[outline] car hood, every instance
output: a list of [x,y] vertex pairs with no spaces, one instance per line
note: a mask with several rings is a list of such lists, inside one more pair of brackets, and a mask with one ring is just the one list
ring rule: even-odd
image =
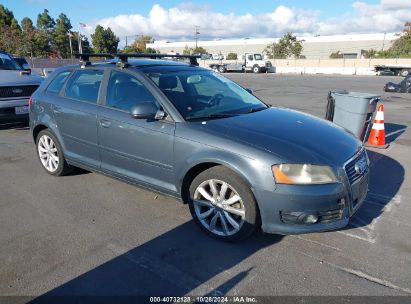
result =
[[21,75],[20,72],[22,71],[6,70],[0,70],[0,85],[3,86],[8,86],[29,85],[38,85],[41,83],[42,79],[39,75],[27,75],[25,74]]
[[209,120],[204,124],[198,124],[199,127],[208,132],[214,133],[219,136],[224,136],[228,138],[256,148],[262,149],[278,157],[280,161],[294,163],[327,164],[329,165],[340,166],[360,150],[362,146],[361,142],[350,133],[346,131],[342,128],[328,121],[306,114],[292,110],[280,108],[269,108],[269,109],[258,112],[236,116],[224,119]]

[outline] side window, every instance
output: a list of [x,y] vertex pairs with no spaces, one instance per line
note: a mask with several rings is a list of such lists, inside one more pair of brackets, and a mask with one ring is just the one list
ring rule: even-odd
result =
[[45,91],[57,94],[58,94],[63,86],[68,76],[70,75],[71,71],[66,71],[59,73],[51,82]]
[[151,93],[141,82],[131,75],[123,72],[113,71],[110,77],[107,89],[106,105],[114,108],[119,109],[130,112],[132,107],[142,102],[152,102],[157,104],[155,97]]
[[96,103],[98,98],[98,94],[100,86],[103,76],[104,72],[101,70],[83,70],[79,71],[76,71],[73,76],[69,79],[65,92],[65,96],[71,98],[77,99],[90,102]]

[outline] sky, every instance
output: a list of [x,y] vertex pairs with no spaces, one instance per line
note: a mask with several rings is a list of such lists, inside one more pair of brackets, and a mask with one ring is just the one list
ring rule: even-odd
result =
[[130,41],[137,35],[151,35],[157,40],[166,40],[173,41],[193,39],[195,26],[199,26],[199,39],[207,40],[212,39],[280,37],[286,32],[290,31],[300,36],[366,33],[399,32],[403,29],[404,23],[411,20],[411,0],[304,0],[295,0],[281,1],[277,0],[239,1],[226,0],[194,1],[161,0],[153,1],[123,0],[119,1],[89,0],[1,0],[1,4],[13,12],[18,21],[27,16],[36,22],[37,16],[45,8],[49,10],[51,16],[56,19],[61,12],[65,13],[70,19],[74,29],[78,31],[80,21],[88,26],[81,29],[83,33],[90,35],[97,24],[111,28],[123,42],[126,35]]

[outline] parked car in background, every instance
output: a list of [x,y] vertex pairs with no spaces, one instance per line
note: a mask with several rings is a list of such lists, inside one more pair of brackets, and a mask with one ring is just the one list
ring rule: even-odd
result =
[[386,85],[385,83],[384,90],[386,92],[392,92],[407,93],[411,93],[411,75],[410,75],[406,77],[401,81],[399,83],[389,82]]
[[39,86],[41,84],[42,78],[37,75],[32,75],[28,72],[23,70],[21,66],[16,61],[12,59],[10,55],[4,51],[0,51],[0,118],[6,117],[10,118],[10,117],[27,115],[29,111],[29,99],[32,94]]
[[394,72],[389,69],[381,69],[377,71],[376,74],[378,76],[394,76]]
[[351,134],[328,121],[292,110],[270,107],[237,84],[215,72],[197,66],[190,56],[191,65],[172,61],[143,59],[123,61],[132,54],[118,54],[122,61],[93,64],[89,62],[57,69],[33,95],[30,110],[30,126],[40,164],[48,174],[57,176],[66,174],[76,166],[101,173],[176,197],[188,204],[194,220],[205,233],[216,239],[234,241],[246,238],[259,226],[267,233],[294,234],[338,229],[347,225],[351,216],[358,210],[367,195],[369,178],[369,159],[362,143]]

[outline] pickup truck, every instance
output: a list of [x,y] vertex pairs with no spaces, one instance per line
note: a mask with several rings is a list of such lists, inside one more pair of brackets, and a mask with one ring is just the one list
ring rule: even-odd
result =
[[25,71],[17,62],[13,60],[9,54],[0,50],[0,118],[10,118],[18,116],[28,116],[29,108],[29,99],[33,92],[37,89],[43,79],[38,75],[32,75],[29,71]]
[[251,71],[254,73],[269,72],[273,72],[274,69],[270,61],[264,61],[262,54],[256,53],[247,53],[243,55],[243,61],[238,62],[234,63],[214,63],[209,65],[210,68],[217,71],[221,73],[228,72],[237,71],[244,72]]

